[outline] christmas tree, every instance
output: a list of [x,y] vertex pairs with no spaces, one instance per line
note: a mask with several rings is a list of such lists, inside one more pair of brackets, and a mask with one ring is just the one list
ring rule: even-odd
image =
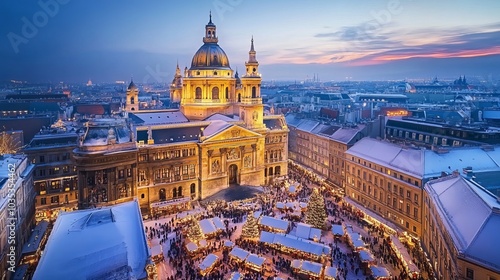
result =
[[251,239],[255,239],[259,238],[260,232],[259,233],[258,223],[258,219],[254,217],[254,213],[250,212],[247,216],[247,220],[246,222],[243,226],[241,236],[243,238]]
[[191,218],[188,223],[187,226],[188,226],[187,231],[187,236],[191,241],[196,243],[199,241],[203,239],[205,239],[205,237],[197,220]]
[[306,216],[305,222],[311,225],[316,228],[323,229],[325,228],[325,224],[327,219],[327,215],[325,206],[324,199],[316,188],[315,188],[312,193],[310,197],[307,205]]

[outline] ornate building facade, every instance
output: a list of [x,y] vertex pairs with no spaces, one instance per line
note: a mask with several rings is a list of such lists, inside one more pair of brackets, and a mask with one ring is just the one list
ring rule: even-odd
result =
[[88,124],[87,130],[78,148],[74,150],[78,174],[80,207],[87,207],[98,204],[108,204],[137,197],[144,213],[182,208],[192,200],[203,199],[231,186],[245,185],[252,186],[261,186],[271,181],[273,177],[287,174],[288,128],[283,115],[264,115],[262,100],[260,92],[261,76],[252,37],[245,75],[241,77],[231,69],[228,57],[218,44],[217,29],[210,16],[203,39],[203,44],[194,55],[190,68],[185,67],[183,76],[178,64],[170,89],[171,101],[180,105],[179,110],[141,110],[132,103],[138,101],[139,88],[132,82],[128,86],[125,110],[127,117],[121,121],[111,120]]

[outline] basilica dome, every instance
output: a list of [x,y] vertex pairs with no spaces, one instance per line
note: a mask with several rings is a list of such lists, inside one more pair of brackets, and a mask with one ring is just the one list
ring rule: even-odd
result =
[[220,46],[216,43],[206,43],[200,47],[193,57],[191,66],[190,70],[203,69],[208,69],[206,68],[215,69],[230,69],[229,61],[227,55]]

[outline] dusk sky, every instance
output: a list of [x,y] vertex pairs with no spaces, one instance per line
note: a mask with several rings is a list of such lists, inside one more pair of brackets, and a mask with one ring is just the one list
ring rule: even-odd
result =
[[201,44],[210,9],[218,31],[219,45],[226,51],[232,69],[243,69],[253,35],[263,80],[303,80],[317,73],[322,81],[334,80],[342,81],[349,77],[353,80],[368,80],[418,78],[471,76],[500,78],[500,1],[424,0],[294,1],[226,0],[204,1],[147,1],[3,0],[0,4],[2,22],[0,29],[2,36],[0,42],[0,80],[9,80],[86,82],[89,78],[96,82],[112,82],[116,80],[129,80],[132,75],[137,82],[166,82],[172,80],[177,60],[181,68],[190,66],[192,57]]

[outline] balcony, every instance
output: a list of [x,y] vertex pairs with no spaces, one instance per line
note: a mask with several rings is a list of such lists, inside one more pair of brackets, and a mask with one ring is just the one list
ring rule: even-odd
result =
[[261,104],[262,102],[262,98],[258,97],[260,98],[241,98],[241,103],[246,104]]

